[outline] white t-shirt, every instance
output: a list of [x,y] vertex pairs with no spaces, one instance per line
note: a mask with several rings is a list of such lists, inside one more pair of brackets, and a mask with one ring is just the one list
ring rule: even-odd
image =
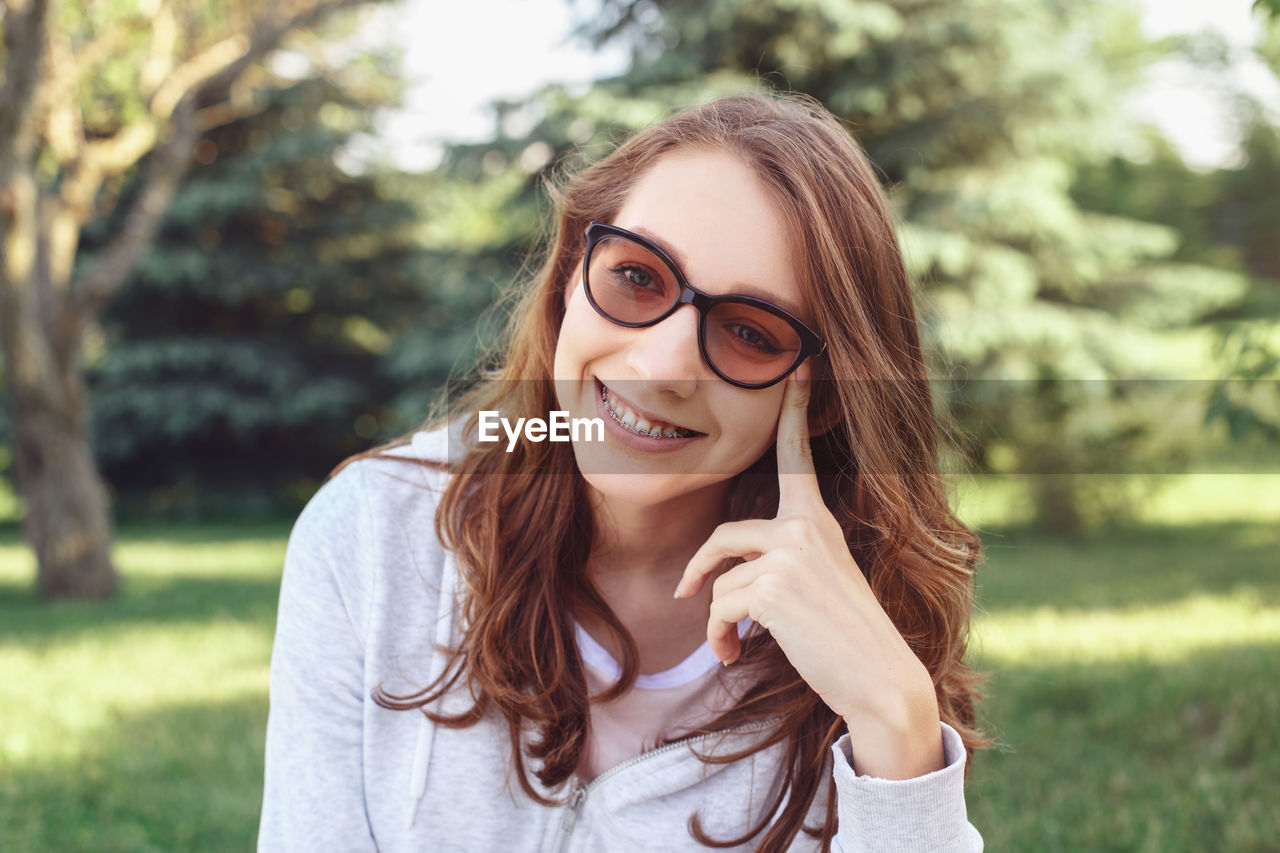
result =
[[[709,644],[705,643],[676,666],[658,673],[638,675],[633,688],[617,700],[608,703],[592,702],[590,710],[590,735],[578,774],[583,781],[590,781],[606,770],[656,747],[661,739],[679,736],[690,729],[707,722],[734,706],[739,693],[728,670],[721,666]],[[604,647],[579,625],[575,624],[577,644],[583,661],[590,693],[595,696],[615,684],[621,673],[621,667]],[[739,637],[744,636],[752,622],[748,617],[738,624]]]

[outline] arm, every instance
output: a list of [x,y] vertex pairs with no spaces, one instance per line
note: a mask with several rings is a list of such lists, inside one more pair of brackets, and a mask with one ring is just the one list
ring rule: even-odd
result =
[[676,591],[677,599],[698,592],[728,557],[745,560],[714,579],[707,638],[719,659],[729,665],[739,658],[741,647],[734,625],[747,615],[769,631],[797,671],[832,711],[845,719],[849,732],[836,745],[835,779],[839,814],[838,840],[846,851],[893,850],[981,850],[982,840],[967,823],[963,786],[964,750],[955,731],[941,724],[932,678],[880,604],[849,550],[842,527],[823,503],[807,434],[807,365],[802,365],[787,386],[778,425],[779,507],[777,517],[721,524],[688,564]]
[[265,785],[258,845],[260,851],[291,850],[376,850],[365,807],[362,763],[364,682],[364,639],[368,618],[370,573],[362,570],[373,551],[363,476],[357,463],[326,484],[303,511],[291,534],[285,561],[270,679],[270,714],[267,728]]
[[854,767],[854,756],[848,734],[834,745],[834,782],[836,786],[839,821],[834,849],[850,853],[877,851],[948,851],[978,853],[983,850],[983,841],[977,830],[968,822],[964,794],[965,751],[958,732],[941,722],[944,767],[915,778],[891,780],[856,774]]

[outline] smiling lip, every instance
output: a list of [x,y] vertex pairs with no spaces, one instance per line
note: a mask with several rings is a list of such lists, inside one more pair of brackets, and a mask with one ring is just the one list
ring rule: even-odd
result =
[[[706,434],[683,427],[678,428],[690,434],[673,437],[662,437],[642,435],[625,428],[609,410],[605,401],[606,387],[596,379],[597,391],[594,395],[596,408],[604,420],[607,432],[622,444],[630,448],[646,452],[662,452],[678,450],[702,438]],[[629,401],[616,394],[615,390],[610,387],[607,391],[608,397],[625,406],[646,420],[677,426],[674,422],[659,418],[635,406]]]

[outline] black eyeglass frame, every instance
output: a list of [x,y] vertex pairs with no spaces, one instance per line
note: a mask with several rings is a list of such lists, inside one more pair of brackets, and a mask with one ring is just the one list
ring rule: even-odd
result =
[[[809,357],[823,355],[827,344],[802,321],[786,310],[765,300],[743,294],[710,295],[701,291],[689,284],[679,266],[659,247],[640,235],[617,226],[593,221],[586,228],[587,245],[584,252],[583,269],[584,289],[589,302],[598,314],[616,325],[632,328],[646,328],[662,322],[684,305],[691,305],[699,312],[698,335],[699,350],[705,364],[719,377],[734,386],[752,390],[758,390],[770,387],[785,379]],[[715,307],[724,303],[745,304],[764,311],[784,320],[796,330],[800,340],[800,347],[792,364],[773,379],[762,383],[745,383],[728,376],[717,367],[708,355],[706,345],[706,329],[709,312]],[[618,237],[634,242],[651,252],[663,262],[674,276],[680,288],[679,295],[669,308],[653,319],[641,322],[629,322],[620,320],[607,313],[596,301],[591,292],[589,277],[590,259],[597,244],[606,237]]]

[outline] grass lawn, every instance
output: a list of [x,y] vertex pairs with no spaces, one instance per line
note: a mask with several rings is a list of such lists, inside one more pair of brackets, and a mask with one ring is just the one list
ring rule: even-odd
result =
[[163,530],[126,530],[118,537],[117,561],[126,578],[122,596],[107,604],[78,603],[38,604],[32,593],[33,561],[11,532],[0,540],[0,695],[0,847],[9,851],[135,851],[248,850],[254,847],[260,801],[269,658],[287,526],[252,528],[201,527]]
[[1280,660],[1280,524],[1218,523],[1184,527],[1129,530],[1123,539],[1074,546],[1014,534],[994,539],[983,581],[984,612],[976,622],[977,663],[992,674],[985,711],[998,745],[977,757],[969,794],[971,819],[983,832],[991,850],[1276,851],[1280,832],[1280,691],[1275,682]]
[[[989,559],[982,571],[974,643],[976,663],[991,673],[984,713],[998,744],[979,755],[969,781],[970,816],[992,850],[1257,851],[1280,849],[1280,632],[1280,476],[1202,476],[1170,479],[1139,522],[1094,541],[1072,542],[1030,534],[1017,523],[1024,503],[1017,482],[970,482],[960,496],[961,512],[983,531]],[[121,531],[116,558],[127,580],[121,597],[110,603],[41,605],[31,595],[32,562],[13,531],[0,532],[0,805],[0,849],[112,851],[247,850],[254,844],[260,795],[269,654],[286,525],[235,528],[209,526]]]

